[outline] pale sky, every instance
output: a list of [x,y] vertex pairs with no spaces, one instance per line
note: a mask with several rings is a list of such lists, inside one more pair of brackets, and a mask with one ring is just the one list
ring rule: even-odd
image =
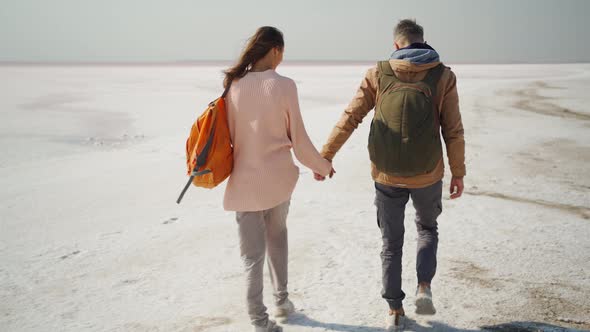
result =
[[590,0],[433,0],[429,1],[357,0],[235,0],[93,0],[0,0],[0,61],[51,62],[145,62],[207,60],[235,60],[246,40],[261,25],[272,25],[284,31],[286,46],[285,60],[333,60],[372,61],[387,58],[391,52],[394,26],[401,18],[415,18],[425,28],[425,38],[440,54],[442,60],[448,63],[487,63],[590,62]]

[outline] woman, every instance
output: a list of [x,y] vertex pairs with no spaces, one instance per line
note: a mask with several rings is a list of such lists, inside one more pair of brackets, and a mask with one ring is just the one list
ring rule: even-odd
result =
[[322,158],[307,135],[300,112],[296,86],[294,81],[275,72],[276,67],[282,62],[284,49],[283,35],[277,28],[261,26],[249,40],[237,64],[225,72],[225,87],[230,87],[226,97],[230,132],[234,149],[234,167],[225,191],[224,209],[235,212],[239,230],[241,256],[244,262],[247,276],[247,297],[248,313],[256,331],[281,331],[280,327],[270,320],[263,302],[263,271],[265,255],[268,251],[268,261],[276,308],[275,317],[284,318],[294,311],[294,306],[288,298],[287,285],[287,273],[288,247],[286,222],[291,196],[299,176],[299,169],[294,163],[290,150],[293,149],[298,160],[314,172],[324,176],[334,173],[330,162]]

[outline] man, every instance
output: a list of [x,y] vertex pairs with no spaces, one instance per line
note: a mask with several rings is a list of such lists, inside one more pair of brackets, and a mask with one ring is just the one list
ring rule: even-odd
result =
[[[376,192],[377,221],[382,233],[383,246],[381,254],[383,275],[382,297],[388,302],[389,310],[386,321],[388,330],[395,330],[403,326],[405,314],[402,304],[405,295],[401,288],[402,251],[404,235],[404,211],[410,196],[417,214],[415,221],[418,233],[417,263],[416,267],[418,283],[415,302],[417,314],[435,314],[430,285],[436,270],[436,256],[438,239],[437,218],[442,211],[442,181],[444,174],[444,165],[440,135],[441,130],[447,150],[447,155],[452,177],[450,186],[451,200],[460,197],[463,191],[463,178],[466,173],[464,162],[464,136],[454,72],[440,63],[438,53],[424,41],[423,28],[414,21],[406,19],[399,22],[394,31],[394,51],[389,61],[384,61],[368,70],[356,94],[331,133],[322,151],[322,156],[331,161],[369,111],[376,107],[369,137],[369,152],[372,163],[372,176],[375,182]],[[316,180],[324,180],[321,175],[315,174]]]

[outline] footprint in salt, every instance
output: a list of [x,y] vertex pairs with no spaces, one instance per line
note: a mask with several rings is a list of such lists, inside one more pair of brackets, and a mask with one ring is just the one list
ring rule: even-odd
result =
[[163,224],[168,224],[176,222],[178,219],[177,217],[174,217],[170,218],[164,221]]
[[61,256],[60,258],[63,260],[75,255],[79,254],[80,252],[81,251],[78,250],[74,251],[68,254]]

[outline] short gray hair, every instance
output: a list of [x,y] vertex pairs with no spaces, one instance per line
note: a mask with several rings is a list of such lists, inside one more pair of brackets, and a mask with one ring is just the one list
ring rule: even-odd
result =
[[403,39],[410,43],[419,42],[424,42],[424,32],[423,27],[416,23],[416,19],[404,19],[400,20],[394,30],[394,40],[398,40]]

